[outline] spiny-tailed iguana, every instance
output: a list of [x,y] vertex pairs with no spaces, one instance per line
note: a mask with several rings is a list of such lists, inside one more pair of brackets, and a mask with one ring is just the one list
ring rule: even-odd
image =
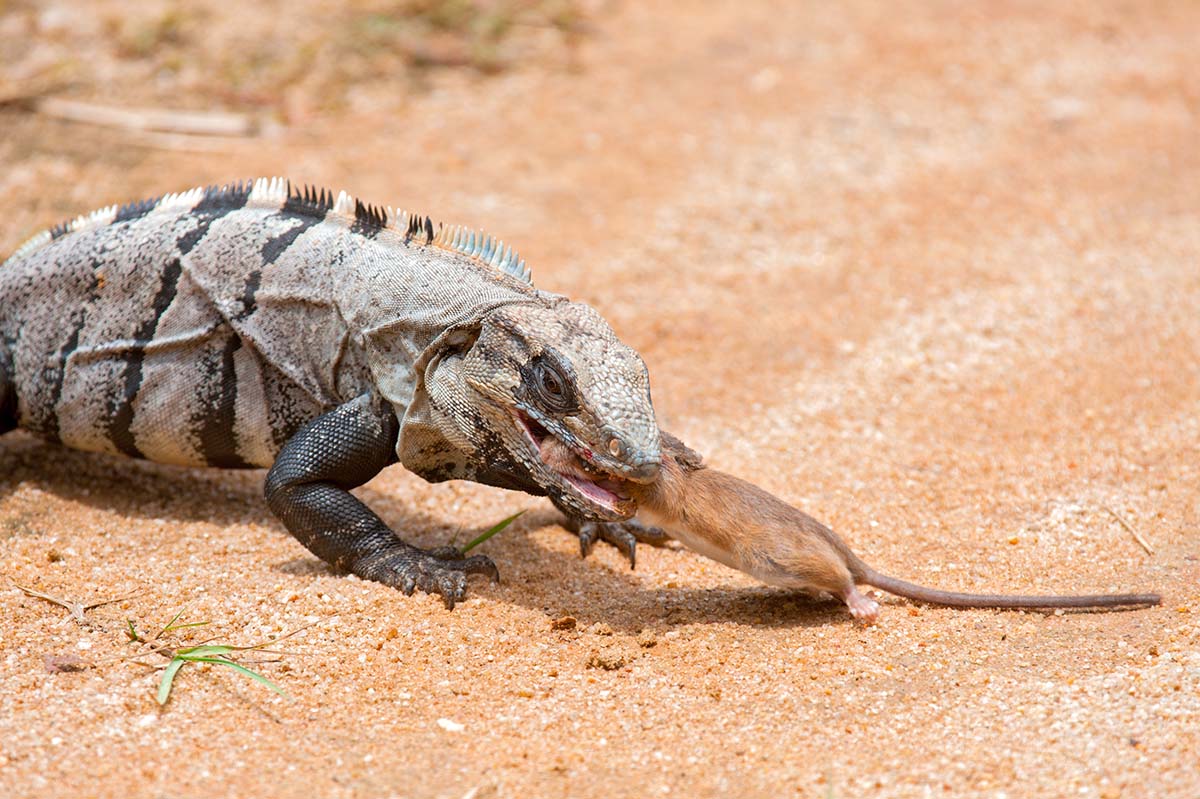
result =
[[[645,364],[592,308],[534,288],[523,259],[488,235],[318,190],[296,188],[279,178],[194,190],[94,212],[35,236],[0,266],[0,434],[18,427],[77,449],[134,456],[164,463],[232,468],[269,468],[264,488],[268,506],[304,546],[335,567],[400,588],[440,594],[450,608],[465,595],[468,574],[499,575],[491,559],[446,547],[425,551],[405,543],[350,492],[396,461],[428,481],[464,479],[549,497],[567,516],[586,550],[598,536],[624,546],[632,561],[634,540],[661,541],[663,535],[628,521],[637,510],[626,483],[654,481],[660,466],[660,441]],[[588,468],[557,471],[540,458],[540,444],[549,436],[568,446]]]

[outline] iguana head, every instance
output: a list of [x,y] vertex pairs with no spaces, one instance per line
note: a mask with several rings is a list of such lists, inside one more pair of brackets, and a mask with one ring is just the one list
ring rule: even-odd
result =
[[[625,489],[626,482],[648,483],[657,477],[661,461],[659,431],[650,397],[648,370],[637,352],[620,342],[606,321],[589,306],[563,300],[547,303],[511,304],[494,309],[483,318],[479,334],[459,364],[462,382],[469,390],[477,421],[486,425],[493,441],[505,451],[495,460],[527,473],[513,476],[534,481],[561,506],[588,518],[612,521],[627,519],[636,512],[636,504]],[[564,445],[575,456],[574,463],[543,455],[549,444]]]

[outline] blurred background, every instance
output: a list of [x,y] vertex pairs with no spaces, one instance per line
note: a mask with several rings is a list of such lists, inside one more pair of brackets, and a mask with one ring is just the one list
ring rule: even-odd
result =
[[[485,229],[519,244],[545,286],[596,303],[650,358],[701,357],[721,380],[742,381],[741,346],[759,352],[756,373],[766,383],[792,382],[797,366],[828,364],[863,342],[880,316],[908,313],[949,290],[943,274],[957,269],[970,287],[1003,283],[1028,262],[1004,260],[1003,248],[1059,248],[1075,262],[1104,257],[1093,235],[1117,224],[1173,224],[1194,208],[1195,184],[1180,178],[1195,166],[1199,78],[1192,56],[1197,10],[1190,2],[1157,3],[1137,13],[1119,4],[1066,3],[1049,10],[1016,1],[977,7],[948,2],[895,8],[888,3],[638,3],[603,0],[376,0],[247,3],[234,10],[222,2],[0,0],[0,250],[9,250],[44,226],[99,206],[198,185],[274,173]],[[643,299],[682,291],[668,321],[642,307]],[[708,395],[687,398],[692,412],[717,413],[727,402]],[[779,306],[781,291],[799,303]]]
[[101,102],[163,106],[182,109],[224,108],[252,112],[258,122],[288,125],[303,124],[313,117],[365,110],[398,110],[410,90],[428,87],[431,72],[443,67],[478,74],[496,74],[530,57],[549,56],[539,67],[561,68],[569,64],[575,41],[584,32],[587,14],[602,12],[605,3],[585,0],[371,0],[250,3],[236,10],[216,1],[82,2],[5,0],[2,42],[6,65],[5,84],[10,94],[62,90]]
[[[959,590],[1162,590],[1165,608],[1099,617],[939,613],[891,605],[880,627],[864,631],[685,551],[645,551],[634,574],[608,549],[581,563],[574,539],[531,514],[484,546],[506,577],[448,617],[435,602],[399,601],[376,586],[275,568],[304,554],[261,509],[259,475],[185,475],[80,456],[48,491],[40,462],[64,456],[33,441],[11,446],[8,508],[87,556],[54,567],[86,597],[89,575],[115,585],[147,571],[135,541],[156,541],[159,572],[189,561],[216,604],[265,584],[351,595],[401,638],[374,641],[372,627],[346,623],[326,651],[368,652],[341,714],[327,715],[302,758],[278,748],[275,722],[222,694],[208,722],[255,730],[247,762],[225,767],[242,793],[356,795],[332,784],[345,750],[376,758],[359,770],[379,786],[417,785],[414,795],[476,796],[459,765],[481,763],[515,795],[858,796],[1197,796],[1200,459],[1200,5],[1192,0],[961,3],[548,0],[293,0],[289,2],[0,0],[0,254],[47,226],[95,208],[201,185],[275,174],[492,232],[521,249],[540,287],[594,304],[649,363],[659,421],[721,467],[760,484],[834,526],[873,564],[913,580]],[[372,483],[372,504],[388,518],[428,517],[414,541],[445,544],[454,528],[484,529],[528,500],[476,485],[427,485],[395,468]],[[21,779],[75,780],[81,795],[119,794],[126,779],[118,756],[107,778],[73,766],[90,752],[86,736],[43,758],[56,714],[28,705],[9,751]],[[583,632],[470,660],[500,626],[521,642],[545,641],[550,617],[605,625],[636,661],[611,673],[587,668],[592,636]],[[6,540],[15,579],[39,580],[47,556],[35,536]],[[166,517],[182,517],[191,535],[168,534],[145,518],[141,475],[155,475]],[[121,535],[96,537],[108,499],[70,499],[85,475],[115,504]],[[214,783],[181,759],[150,776],[165,796],[173,772],[196,794]],[[123,756],[139,762],[156,727],[129,730]],[[183,606],[183,585],[156,585],[149,604]],[[434,723],[443,713],[468,725],[473,738],[445,736]],[[88,691],[61,693],[61,717],[74,718]],[[230,504],[242,519],[212,525],[210,509]],[[32,605],[12,639],[37,639]],[[634,642],[643,627],[663,635],[653,650]],[[6,696],[23,697],[26,676],[15,672]]]

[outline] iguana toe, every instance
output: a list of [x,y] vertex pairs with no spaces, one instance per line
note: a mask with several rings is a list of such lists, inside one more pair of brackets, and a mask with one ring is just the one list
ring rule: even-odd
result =
[[636,547],[639,542],[658,547],[664,546],[671,538],[661,529],[644,525],[634,520],[623,522],[611,523],[588,521],[580,521],[568,518],[566,528],[577,535],[580,541],[581,557],[587,557],[591,552],[597,540],[604,541],[619,549],[629,562],[632,569],[636,567]]
[[406,546],[373,555],[361,560],[352,567],[352,571],[361,577],[396,587],[410,596],[417,588],[424,592],[441,596],[448,609],[453,609],[456,603],[464,599],[467,591],[468,576],[474,574],[486,575],[493,583],[499,580],[499,572],[492,560],[482,555],[463,557],[460,551],[452,547],[441,547],[428,551]]

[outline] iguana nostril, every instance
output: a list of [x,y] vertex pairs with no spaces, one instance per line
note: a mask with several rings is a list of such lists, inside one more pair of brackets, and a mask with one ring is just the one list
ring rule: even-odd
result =
[[635,468],[626,472],[624,476],[628,479],[641,483],[650,483],[655,481],[658,477],[661,468],[659,462],[648,462],[641,464]]
[[621,441],[616,436],[610,439],[608,446],[608,450],[613,457],[620,457],[624,449]]

